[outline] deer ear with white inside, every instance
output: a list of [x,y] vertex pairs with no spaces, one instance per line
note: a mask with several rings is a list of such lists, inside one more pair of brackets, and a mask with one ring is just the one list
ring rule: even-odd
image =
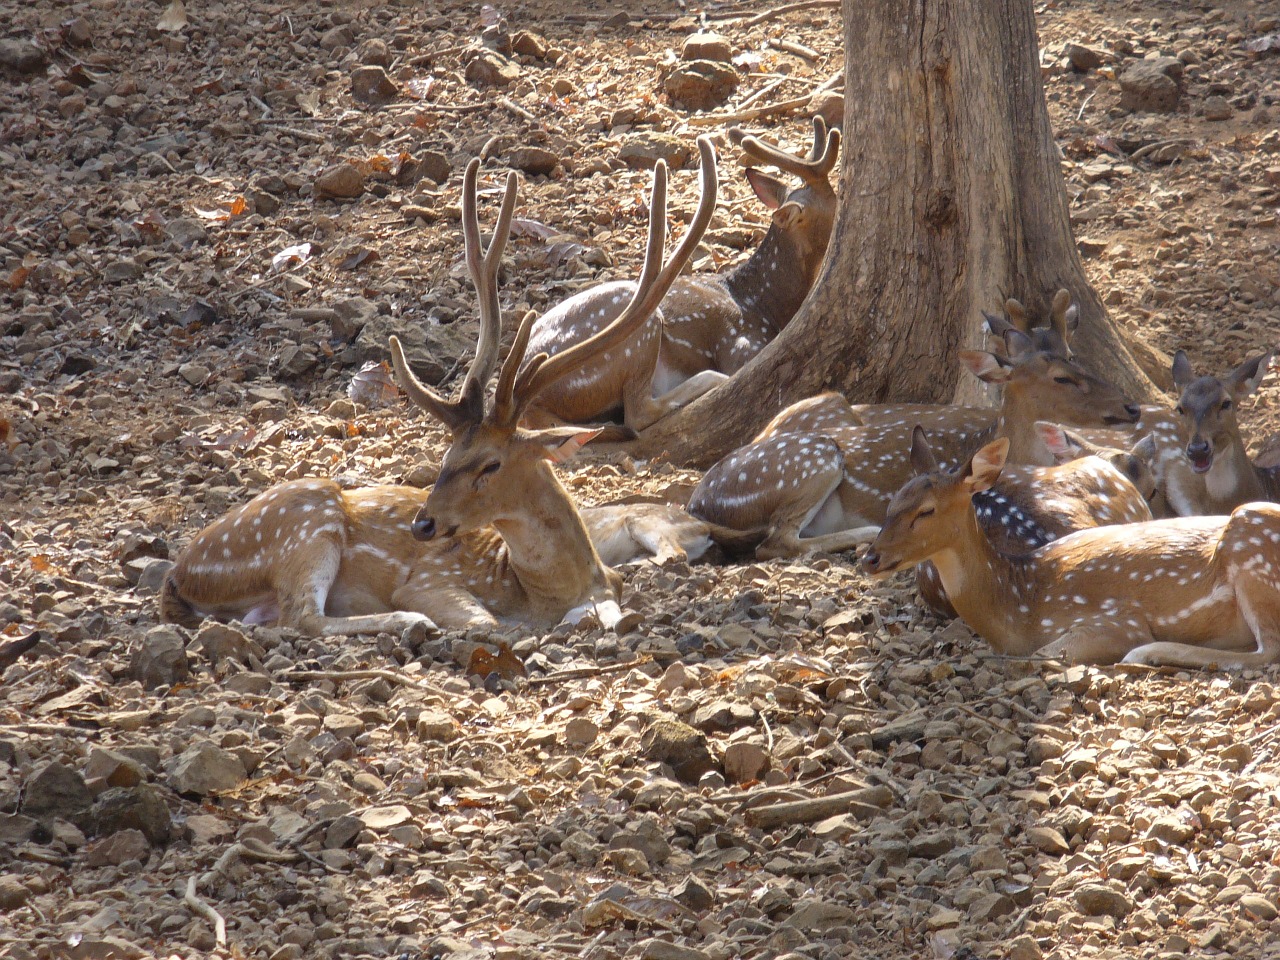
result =
[[991,383],[1002,383],[1007,382],[1012,368],[1006,359],[985,351],[963,350],[959,354],[960,359],[965,368],[976,377],[984,382]]
[[573,457],[588,443],[602,432],[602,428],[584,429],[577,427],[564,427],[562,428],[551,428],[537,431],[536,437],[545,449],[544,457],[556,463],[563,462]]
[[758,199],[770,210],[778,210],[786,202],[786,198],[789,191],[787,185],[780,180],[754,167],[747,167],[745,174]]
[[1001,437],[983,447],[974,454],[969,466],[969,471],[963,482],[970,493],[977,493],[990,489],[998,480],[1007,459],[1009,448],[1009,439]]

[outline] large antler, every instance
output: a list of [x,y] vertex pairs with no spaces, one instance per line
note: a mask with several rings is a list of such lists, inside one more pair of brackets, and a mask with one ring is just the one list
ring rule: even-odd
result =
[[415,403],[439,419],[452,431],[482,418],[485,388],[497,365],[501,330],[501,313],[497,280],[502,255],[509,237],[517,190],[517,176],[513,171],[509,174],[498,218],[489,247],[485,251],[481,240],[476,197],[480,161],[477,157],[470,162],[464,176],[462,207],[464,245],[468,270],[478,294],[479,330],[476,354],[467,372],[457,401],[447,401],[417,378],[408,366],[398,337],[390,337],[390,347],[396,375],[406,393]]
[[820,117],[814,116],[815,142],[809,158],[800,158],[759,140],[737,127],[730,128],[728,135],[747,154],[758,161],[772,165],[783,171],[799,177],[809,183],[820,183],[829,186],[828,175],[837,161],[839,153],[840,133],[835,129],[827,130],[825,121]]
[[628,339],[654,312],[692,255],[711,220],[717,196],[717,169],[714,149],[708,137],[701,137],[697,140],[701,161],[701,194],[697,210],[681,243],[669,261],[663,264],[665,248],[667,169],[662,161],[655,166],[650,207],[649,231],[644,265],[631,300],[614,321],[591,337],[548,358],[545,354],[535,355],[517,377],[535,317],[532,313],[525,317],[500,374],[498,394],[495,401],[496,419],[514,423],[523,411],[543,390]]

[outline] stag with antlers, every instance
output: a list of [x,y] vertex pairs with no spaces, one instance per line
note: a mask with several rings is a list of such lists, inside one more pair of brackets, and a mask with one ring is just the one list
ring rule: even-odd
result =
[[[677,278],[651,323],[639,327],[630,337],[598,355],[594,363],[545,390],[530,412],[533,422],[587,423],[620,414],[626,430],[609,435],[631,436],[709,390],[745,365],[790,321],[809,292],[826,251],[834,219],[837,198],[828,178],[839,153],[839,134],[815,118],[813,149],[807,158],[796,157],[733,128],[729,134],[748,156],[798,177],[803,184],[795,189],[753,167],[746,174],[757,196],[772,210],[772,222],[760,246],[747,261],[726,274]],[[548,312],[536,323],[530,337],[530,352],[555,356],[594,335],[615,316],[629,295],[630,283],[612,281],[581,292]]]
[[594,336],[550,358],[541,353],[524,360],[535,314],[527,313],[499,372],[492,401],[486,402],[486,387],[498,366],[501,317],[496,276],[516,203],[516,176],[511,173],[488,251],[482,247],[476,201],[479,161],[471,162],[464,177],[463,226],[467,266],[478,293],[480,329],[476,353],[456,400],[446,400],[412,373],[396,337],[389,342],[396,374],[410,399],[449,429],[452,441],[429,496],[392,486],[347,493],[331,480],[306,480],[280,485],[212,524],[188,546],[167,579],[160,602],[164,619],[189,623],[210,615],[256,622],[276,621],[313,636],[397,631],[417,623],[448,628],[495,624],[500,618],[544,626],[591,611],[608,627],[619,623],[621,577],[602,562],[576,506],[551,467],[574,454],[596,431],[575,427],[524,429],[520,417],[542,392],[617,347],[646,322],[688,260],[709,223],[716,197],[716,171],[710,142],[701,138],[701,198],[690,228],[671,259],[665,262],[667,170],[662,163],[654,170],[648,239],[642,273],[617,318]]

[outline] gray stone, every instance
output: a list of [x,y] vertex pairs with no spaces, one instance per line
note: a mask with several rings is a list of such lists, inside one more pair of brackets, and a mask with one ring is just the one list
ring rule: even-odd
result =
[[190,747],[171,763],[169,769],[170,785],[179,793],[203,796],[235,787],[246,775],[243,763],[237,756],[210,743],[204,742]]
[[1173,112],[1177,110],[1181,99],[1182,86],[1181,82],[1184,66],[1180,60],[1170,57],[1139,61],[1127,68],[1120,78],[1122,108],[1136,111]]
[[353,98],[358,102],[373,106],[382,106],[394,101],[400,94],[399,88],[388,76],[384,67],[380,65],[362,65],[351,72],[351,90]]
[[692,161],[694,154],[692,146],[684,138],[654,131],[643,131],[628,136],[619,150],[619,158],[630,166],[648,169],[652,169],[661,158],[673,170],[681,170]]
[[59,762],[51,762],[38,770],[28,779],[24,788],[20,812],[45,823],[58,819],[66,820],[79,826],[89,823],[93,797],[83,777],[77,772]]
[[193,218],[178,218],[169,222],[165,227],[166,235],[174,244],[183,249],[187,249],[206,240],[208,236],[206,228],[202,222]]
[[1133,908],[1133,902],[1125,893],[1100,883],[1088,883],[1076,888],[1073,894],[1076,904],[1083,913],[1090,916],[1108,915],[1118,918],[1124,918]]
[[0,912],[7,912],[15,910],[24,905],[30,896],[30,890],[20,882],[19,878],[15,876],[0,876]]
[[681,55],[682,59],[688,61],[705,60],[723,62],[731,61],[733,54],[733,44],[725,37],[715,33],[696,33],[687,37],[683,45]]
[[146,781],[146,772],[141,764],[130,758],[110,750],[99,748],[92,748],[84,772],[87,781],[103,781],[110,787],[131,787]]
[[702,775],[712,769],[714,762],[703,734],[682,722],[663,717],[654,719],[642,735],[641,748],[645,756],[650,760],[670,765],[678,778],[688,783],[696,783]]
[[147,783],[131,787],[119,787],[110,789],[101,794],[94,805],[93,816],[97,831],[102,836],[124,830],[137,830],[154,846],[168,842],[172,831],[171,815],[160,791]]
[[[382,361],[389,359],[387,344],[390,335],[397,335],[400,339],[410,366],[427,384],[436,385],[454,368],[454,359],[474,352],[477,328],[471,323],[457,323],[436,325],[420,321],[380,314],[368,320],[353,344],[354,362],[363,363],[371,360]],[[446,393],[451,389],[447,384],[442,386]]]
[[1234,110],[1224,96],[1208,96],[1203,103],[1203,114],[1206,119],[1212,121],[1221,121],[1230,119],[1234,114]]
[[559,162],[559,156],[552,151],[538,146],[522,146],[512,149],[508,154],[508,160],[512,166],[529,174],[545,176],[551,174]]
[[36,45],[26,40],[14,39],[0,39],[0,71],[13,75],[22,75],[33,74],[44,70],[47,62],[44,51]]
[[313,183],[313,192],[318,199],[349,199],[357,197],[363,193],[365,180],[364,174],[352,164],[343,162],[329,166],[318,175]]
[[1083,73],[1099,68],[1105,61],[1105,57],[1100,51],[1084,45],[1073,43],[1067,43],[1065,50],[1065,54],[1073,69]]
[[120,831],[97,842],[90,847],[85,856],[85,865],[90,868],[111,865],[117,866],[130,860],[146,861],[150,853],[150,844],[141,831],[133,829]]
[[735,90],[738,83],[738,75],[735,69],[723,63],[711,60],[694,60],[681,65],[665,80],[664,89],[673,100],[691,110],[708,110],[723,104]]
[[168,625],[160,625],[149,630],[134,652],[130,668],[132,676],[143,684],[147,690],[166,685],[171,686],[186,679],[190,675],[183,634],[176,628]]
[[487,86],[506,86],[519,79],[520,71],[518,65],[496,51],[489,49],[480,49],[468,63],[465,69],[465,80]]

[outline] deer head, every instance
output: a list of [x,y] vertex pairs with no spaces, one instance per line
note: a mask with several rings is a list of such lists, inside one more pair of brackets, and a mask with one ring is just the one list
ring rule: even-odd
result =
[[1251,358],[1220,379],[1210,376],[1196,377],[1185,351],[1176,352],[1172,367],[1173,382],[1180,391],[1180,399],[1175,411],[1181,422],[1187,460],[1195,473],[1206,473],[1213,467],[1215,454],[1240,442],[1240,433],[1235,411],[1236,404],[1256,391],[1267,373],[1273,354],[1269,352]]
[[828,178],[838,159],[840,139],[839,130],[828,130],[822,117],[814,117],[814,142],[808,158],[797,157],[759,140],[736,126],[728,131],[730,137],[749,157],[802,179],[803,185],[794,188],[755,167],[747,167],[746,176],[756,195],[772,213],[771,233],[777,233],[762,244],[762,250],[772,241],[788,245],[801,263],[811,263],[815,271],[825,254],[835,217],[837,201],[835,192]]
[[917,426],[913,431],[910,461],[917,475],[895,494],[888,507],[884,524],[863,559],[863,566],[872,574],[885,575],[924,561],[942,549],[961,540],[961,524],[974,522],[971,500],[974,494],[990,489],[998,480],[1008,455],[1009,441],[1002,437],[982,447],[962,466],[950,472],[941,470],[922,428]]
[[1096,456],[1108,462],[1132,483],[1145,500],[1149,501],[1155,494],[1157,482],[1150,465],[1151,454],[1149,438],[1144,438],[1128,450],[1101,446],[1058,424],[1042,421],[1035,423],[1042,442],[1060,465],[1087,456]]
[[1070,340],[1079,326],[1079,307],[1073,303],[1069,291],[1060,288],[1053,298],[1048,325],[1041,326],[1034,324],[1022,303],[1014,298],[1007,299],[1005,303],[1005,317],[982,311],[988,332],[1002,342],[1005,334],[1011,330],[1015,330],[1032,339],[1037,350],[1047,351],[1070,360],[1074,356],[1070,348]]
[[492,402],[485,404],[485,388],[497,364],[501,319],[497,282],[498,265],[509,234],[516,190],[516,174],[510,174],[490,249],[482,251],[476,206],[476,183],[481,162],[473,159],[464,177],[463,222],[467,265],[478,294],[480,323],[477,351],[456,401],[446,401],[416,377],[408,366],[397,337],[389,342],[396,376],[411,399],[450,429],[452,440],[433,490],[412,524],[414,536],[427,541],[438,534],[450,536],[485,526],[527,525],[536,519],[535,501],[544,494],[556,502],[556,516],[541,516],[544,522],[573,522],[561,515],[564,503],[577,515],[549,465],[572,456],[599,431],[580,427],[527,429],[517,426],[524,412],[543,390],[625,341],[651,315],[690,257],[710,221],[717,191],[715,154],[708,138],[698,138],[701,161],[701,198],[690,228],[670,261],[665,263],[667,168],[661,161],[654,169],[648,240],[642,272],[630,302],[613,322],[591,337],[549,357],[543,352],[532,357],[521,368],[536,314],[526,313],[497,377]]
[[1005,351],[1001,353],[966,350],[960,352],[961,360],[971,373],[985,382],[1004,386],[1004,407],[1016,406],[1023,415],[1034,420],[1049,420],[1077,426],[1117,425],[1137,422],[1141,412],[1140,407],[1127,401],[1117,388],[1090,373],[1074,361],[1050,350],[1037,348],[1031,337],[1015,329],[1004,332]]

